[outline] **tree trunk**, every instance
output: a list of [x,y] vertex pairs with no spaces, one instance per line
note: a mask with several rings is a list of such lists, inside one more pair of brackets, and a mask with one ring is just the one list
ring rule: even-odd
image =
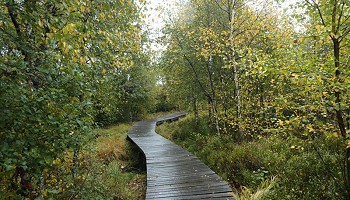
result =
[[[339,91],[335,91],[335,95],[336,99],[335,102],[338,107],[339,108],[335,109],[337,122],[339,127],[340,132],[345,141],[347,138],[345,123],[343,118],[343,114],[341,110],[340,103],[341,105],[341,92]],[[333,45],[333,50],[335,62],[335,74],[337,81],[340,81],[340,42],[338,38],[332,37]],[[345,159],[346,172],[345,177],[345,185],[347,189],[346,193],[347,193],[348,198],[350,199],[350,148],[346,148]]]
[[195,116],[195,125],[197,129],[199,125],[199,120],[198,107],[197,103],[198,103],[196,95],[193,99],[194,114]]
[[[235,58],[235,49],[234,38],[235,36],[234,31],[235,12],[236,0],[232,0],[232,6],[230,24],[230,29],[231,51],[232,51],[231,56],[231,60],[232,64],[231,69],[232,69],[235,93],[236,107],[236,130],[238,135],[242,134],[241,133],[239,119],[240,121],[241,109],[241,101],[239,84],[238,75],[237,66]],[[239,138],[240,136],[236,137]]]
[[212,110],[210,98],[208,98],[208,106],[207,104],[208,108],[208,121],[209,119],[208,123],[211,124],[212,122]]
[[209,79],[209,83],[212,95],[212,99],[211,103],[213,112],[213,115],[215,122],[216,129],[217,135],[220,135],[220,128],[219,121],[218,117],[219,117],[217,106],[217,100],[214,83],[211,70],[213,68],[212,63],[212,58],[211,55],[208,61],[207,67],[207,71]]
[[227,85],[224,79],[223,71],[222,67],[219,71],[219,74],[221,86],[221,90],[223,94],[220,100],[221,100],[223,108],[223,114],[224,118],[223,123],[223,130],[224,134],[227,134],[228,132],[228,128],[226,127],[229,127],[228,120],[228,105],[227,107],[228,101],[228,93],[227,95],[228,88],[226,87]]
[[[340,109],[341,98],[340,95],[340,91],[335,91],[336,103],[337,104],[339,105],[339,109],[336,109],[336,114],[337,120],[341,134],[345,139],[346,137],[346,132],[344,120],[342,115],[342,111]],[[335,67],[336,69],[335,74],[338,81],[339,81],[340,77],[340,68],[339,70],[340,65],[339,61],[340,57],[340,43],[338,39],[334,38],[333,39],[334,49]]]

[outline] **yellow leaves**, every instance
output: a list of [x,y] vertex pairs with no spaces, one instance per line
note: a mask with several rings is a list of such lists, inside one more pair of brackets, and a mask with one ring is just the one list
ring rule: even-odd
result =
[[208,59],[210,56],[210,51],[203,49],[202,50],[200,53],[200,56],[206,58],[204,59]]
[[252,60],[249,60],[249,66],[252,67],[254,63],[253,62]]
[[303,151],[304,149],[304,147],[297,145],[299,146],[293,145],[290,147],[292,150],[299,150]]
[[333,134],[332,132],[332,137],[337,137],[335,138],[339,137],[339,134],[335,132]]
[[219,34],[221,34],[221,37],[228,37],[230,35],[230,31],[223,31]]
[[80,55],[80,51],[76,49],[74,49],[73,52],[75,56],[79,56]]
[[80,11],[84,13],[85,12],[90,12],[90,8],[83,6],[85,5],[80,5],[79,8]]
[[278,118],[278,122],[279,126],[283,126],[284,125],[284,121],[283,121],[279,119]]
[[81,65],[86,64],[86,60],[85,57],[81,56],[83,57],[80,57],[80,64],[83,64]]
[[81,12],[85,12],[86,8],[85,10],[85,6],[81,5],[80,6],[79,8]]
[[102,69],[101,74],[104,75],[106,74],[107,70],[106,69]]
[[67,54],[69,50],[67,43],[64,41],[62,43],[62,50],[64,54]]
[[324,26],[322,26],[318,24],[318,25],[315,26],[316,31],[320,32],[323,27]]
[[117,68],[121,68],[122,64],[117,60],[112,62],[112,66]]
[[43,24],[41,20],[39,18],[38,23],[39,27],[43,28],[41,27],[43,27]]
[[313,128],[311,124],[308,124],[306,127],[309,133],[315,133],[316,132],[314,128]]
[[55,35],[54,33],[47,33],[46,35],[48,39],[53,39]]
[[188,35],[192,36],[192,35],[196,34],[195,33],[194,29],[193,31],[188,32]]
[[277,48],[281,48],[282,44],[281,46],[281,43],[277,42],[279,43],[276,44]]
[[43,190],[42,192],[41,190],[41,193],[43,197],[47,197],[48,195],[48,191],[47,190]]
[[68,23],[65,27],[64,26],[62,30],[63,34],[71,34],[75,35],[76,33],[75,28],[75,24],[71,23],[69,25]]
[[52,164],[56,165],[60,165],[62,163],[61,159],[57,159],[55,160],[54,160]]
[[336,38],[336,35],[332,32],[329,34],[331,38]]
[[298,79],[300,75],[295,73],[294,73],[290,75],[296,79]]
[[96,32],[98,33],[96,34],[103,35],[104,33],[104,31],[100,30]]
[[69,12],[74,12],[76,10],[76,6],[69,5],[71,6],[67,6],[69,7],[67,8]]
[[339,133],[335,132],[329,132],[325,134],[328,139],[337,138],[339,138],[340,134],[339,136]]
[[350,140],[347,140],[346,143],[346,148],[350,148]]
[[8,11],[8,7],[6,6],[4,6],[3,9],[6,14]]
[[105,14],[104,13],[100,13],[99,16],[99,18],[104,19],[105,18]]

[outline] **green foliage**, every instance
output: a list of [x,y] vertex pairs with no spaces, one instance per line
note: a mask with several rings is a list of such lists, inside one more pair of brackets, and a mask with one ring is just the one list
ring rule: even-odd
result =
[[175,103],[170,101],[169,97],[170,95],[162,85],[158,85],[155,89],[154,96],[155,94],[155,111],[158,112],[167,112],[175,109]]
[[[1,192],[6,192],[11,195],[33,198],[43,193],[57,193],[57,189],[52,190],[42,190],[43,179],[47,178],[58,181],[66,173],[71,173],[75,179],[78,175],[78,155],[82,148],[91,137],[91,129],[97,124],[105,125],[119,121],[133,120],[141,116],[147,111],[152,109],[152,100],[148,94],[153,83],[145,68],[148,63],[147,52],[142,49],[141,44],[147,37],[141,34],[140,27],[134,25],[139,22],[141,14],[139,8],[145,1],[92,1],[88,0],[80,1],[73,0],[67,1],[23,1],[7,0],[0,3],[0,125],[0,172]],[[68,170],[60,174],[56,162],[64,162]],[[62,158],[67,153],[67,160]]]
[[[119,122],[128,122],[138,120],[145,116],[145,114],[155,111],[156,103],[153,91],[155,83],[153,76],[153,73],[150,73],[151,69],[147,64],[145,60],[138,65],[126,70],[119,69],[117,73],[108,76],[104,82],[99,85],[98,84],[99,90],[95,97],[97,102],[95,104],[97,112],[94,120],[100,125],[107,125]],[[108,98],[106,98],[106,94],[108,94]]]

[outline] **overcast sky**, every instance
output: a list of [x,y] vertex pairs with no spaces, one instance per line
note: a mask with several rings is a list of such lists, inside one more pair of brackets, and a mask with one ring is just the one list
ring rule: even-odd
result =
[[[176,13],[176,12],[178,8],[177,4],[181,2],[187,0],[150,0],[147,2],[149,2],[147,6],[148,10],[146,12],[146,23],[150,29],[150,36],[151,40],[153,40],[151,44],[151,49],[155,51],[158,51],[164,49],[164,47],[158,44],[157,45],[156,39],[161,36],[161,30],[165,24],[164,20],[170,12],[172,12]],[[288,8],[290,4],[295,4],[296,0],[285,0],[285,2],[281,5],[281,9]],[[167,10],[166,14],[163,10]]]
[[164,49],[163,45],[157,44],[157,38],[162,36],[161,31],[165,24],[164,20],[167,16],[167,14],[163,12],[165,11],[163,10],[171,10],[175,12],[176,12],[176,8],[175,3],[176,5],[177,0],[166,0],[168,1],[160,0],[149,0],[149,4],[147,5],[146,18],[146,24],[147,24],[150,31],[150,39],[152,40],[151,45],[151,49],[155,51],[158,51]]

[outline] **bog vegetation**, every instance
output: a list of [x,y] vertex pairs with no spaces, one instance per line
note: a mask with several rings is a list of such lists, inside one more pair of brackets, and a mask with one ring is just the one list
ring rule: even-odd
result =
[[[291,7],[281,7],[282,0],[180,0],[177,12],[171,11],[166,18],[162,36],[157,41],[166,47],[159,58],[154,56],[147,46],[150,42],[142,10],[148,3],[144,0],[69,0],[65,1],[47,0],[4,0],[0,4],[0,198],[8,199],[35,198],[110,198],[133,199],[141,198],[144,176],[134,161],[139,156],[131,154],[131,147],[125,146],[125,134],[130,122],[141,119],[151,112],[169,110],[175,108],[188,109],[193,115],[175,126],[164,126],[171,130],[169,137],[183,145],[201,158],[236,188],[240,198],[293,199],[350,199],[350,85],[349,69],[350,55],[350,0],[296,0]],[[122,123],[109,129],[96,129]],[[117,183],[126,187],[110,188]]]

